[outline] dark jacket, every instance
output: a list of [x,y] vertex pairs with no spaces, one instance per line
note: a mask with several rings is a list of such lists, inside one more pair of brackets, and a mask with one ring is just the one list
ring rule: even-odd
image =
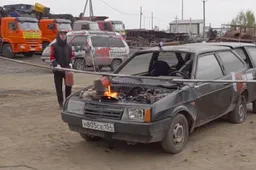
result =
[[56,39],[56,42],[53,44],[51,46],[50,60],[52,64],[53,67],[55,67],[59,64],[61,67],[65,68],[69,68],[69,64],[71,64],[74,58],[74,54],[72,50],[71,46],[68,45],[67,40],[64,41],[60,39],[59,34]]

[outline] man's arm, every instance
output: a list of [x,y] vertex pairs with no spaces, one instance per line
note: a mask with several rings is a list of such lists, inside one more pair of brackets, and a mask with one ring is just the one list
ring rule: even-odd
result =
[[51,62],[53,67],[56,67],[58,64],[56,60],[54,51],[54,47],[52,44],[50,47],[50,62]]

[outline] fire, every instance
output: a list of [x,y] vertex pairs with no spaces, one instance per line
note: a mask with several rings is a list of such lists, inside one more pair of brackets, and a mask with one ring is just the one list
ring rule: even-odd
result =
[[104,92],[104,96],[115,98],[117,97],[118,93],[116,92],[111,92],[111,88],[112,87],[108,86],[108,91],[106,91]]

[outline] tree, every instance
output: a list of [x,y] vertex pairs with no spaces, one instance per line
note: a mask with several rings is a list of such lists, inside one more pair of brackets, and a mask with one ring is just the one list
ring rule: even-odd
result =
[[[231,24],[232,25],[240,25],[248,27],[254,27],[255,25],[255,16],[253,11],[249,10],[245,11],[244,13],[244,11],[240,11],[234,19],[232,19]],[[251,29],[247,29],[248,31],[250,30],[251,33]]]
[[255,17],[253,11],[249,10],[245,11],[247,12],[241,11],[240,11],[236,17],[231,21],[231,24],[237,25],[250,26],[254,26],[255,24]]

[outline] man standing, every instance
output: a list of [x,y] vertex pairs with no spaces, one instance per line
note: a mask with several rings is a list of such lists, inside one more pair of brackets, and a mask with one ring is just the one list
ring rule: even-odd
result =
[[[73,58],[74,60],[74,54],[72,50],[71,46],[68,45],[67,40],[67,35],[66,37],[67,32],[65,31],[60,31],[58,35],[57,34],[56,42],[53,44],[51,46],[50,60],[52,64],[53,67],[64,68],[72,68]],[[62,90],[63,80],[65,80],[65,71],[55,70],[53,70],[54,76],[55,90],[56,88],[57,97],[60,108],[62,109],[64,100]],[[69,86],[65,85],[65,98],[66,98],[71,94],[72,86]]]
[[17,12],[15,7],[13,7],[12,6],[11,11],[9,14],[10,17],[20,17],[21,15]]

